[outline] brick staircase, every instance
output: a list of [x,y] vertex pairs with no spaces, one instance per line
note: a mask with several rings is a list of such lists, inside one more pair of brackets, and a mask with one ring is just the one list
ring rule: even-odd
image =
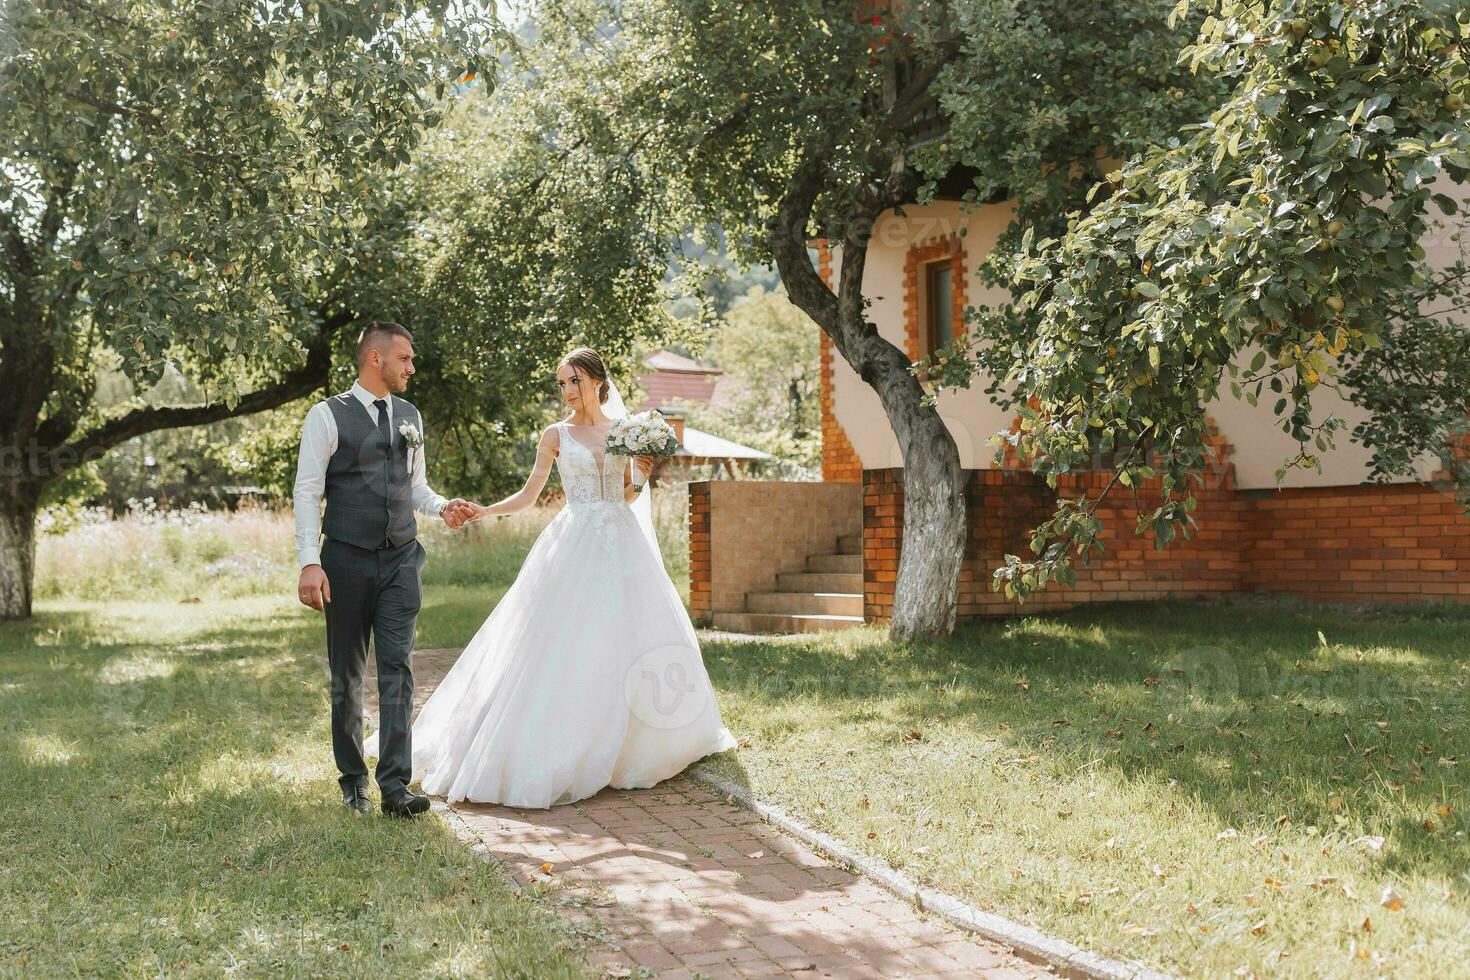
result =
[[804,571],[777,574],[775,591],[745,593],[745,610],[713,613],[714,628],[742,632],[793,633],[850,628],[863,622],[862,536],[855,534],[838,537],[836,551],[808,555]]

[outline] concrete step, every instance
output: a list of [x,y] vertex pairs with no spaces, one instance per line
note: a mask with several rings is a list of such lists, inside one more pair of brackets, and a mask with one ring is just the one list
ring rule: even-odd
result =
[[863,579],[861,573],[809,573],[780,573],[777,577],[777,591],[792,592],[863,593]]
[[863,558],[861,554],[838,554],[819,554],[808,556],[807,571],[821,573],[833,572],[838,573],[862,573]]
[[747,611],[758,613],[835,615],[863,616],[863,597],[861,593],[791,592],[768,592],[764,593],[746,593]]
[[747,612],[719,612],[712,616],[714,628],[739,632],[762,633],[792,633],[845,629],[863,624],[861,616],[810,615]]
[[861,534],[840,536],[838,539],[838,551],[843,554],[854,554],[861,555],[863,548],[863,539]]

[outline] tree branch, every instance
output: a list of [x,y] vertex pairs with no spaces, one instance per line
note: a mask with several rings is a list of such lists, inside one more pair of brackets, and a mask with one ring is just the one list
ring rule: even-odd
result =
[[187,406],[142,407],[109,421],[48,454],[49,464],[44,470],[44,480],[52,480],[127,440],[155,431],[207,424],[276,408],[324,386],[330,377],[332,338],[353,319],[348,313],[340,313],[326,323],[314,343],[309,347],[306,362],[272,385],[243,396],[233,409],[222,403]]
[[837,298],[812,266],[808,252],[806,231],[812,209],[821,185],[825,162],[809,150],[804,152],[776,212],[768,222],[769,241],[782,280],[792,301],[811,317],[830,337],[835,332],[838,315]]

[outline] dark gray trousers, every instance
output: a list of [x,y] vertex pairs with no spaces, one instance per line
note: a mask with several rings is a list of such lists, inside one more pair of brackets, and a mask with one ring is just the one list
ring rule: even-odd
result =
[[413,705],[412,650],[417,617],[421,603],[421,574],[428,554],[416,539],[397,547],[370,550],[328,538],[321,549],[321,564],[328,579],[331,601],[324,606],[331,681],[331,730],[334,755],[342,788],[367,787],[367,769],[363,751],[363,681],[370,636],[376,653],[380,710],[379,751],[376,780],[385,799],[404,791],[411,779],[410,727]]

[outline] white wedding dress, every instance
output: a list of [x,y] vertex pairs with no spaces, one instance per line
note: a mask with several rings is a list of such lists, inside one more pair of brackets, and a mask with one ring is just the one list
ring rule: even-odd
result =
[[[658,553],[651,529],[623,499],[624,476],[630,461],[579,441],[559,422],[557,465],[567,502],[536,539],[516,579],[423,706],[412,727],[412,772],[426,793],[447,798],[541,808],[589,797],[605,787],[646,788],[670,777],[706,755],[734,748],[737,742],[722,721],[690,619]],[[376,734],[367,749],[375,755]]]

